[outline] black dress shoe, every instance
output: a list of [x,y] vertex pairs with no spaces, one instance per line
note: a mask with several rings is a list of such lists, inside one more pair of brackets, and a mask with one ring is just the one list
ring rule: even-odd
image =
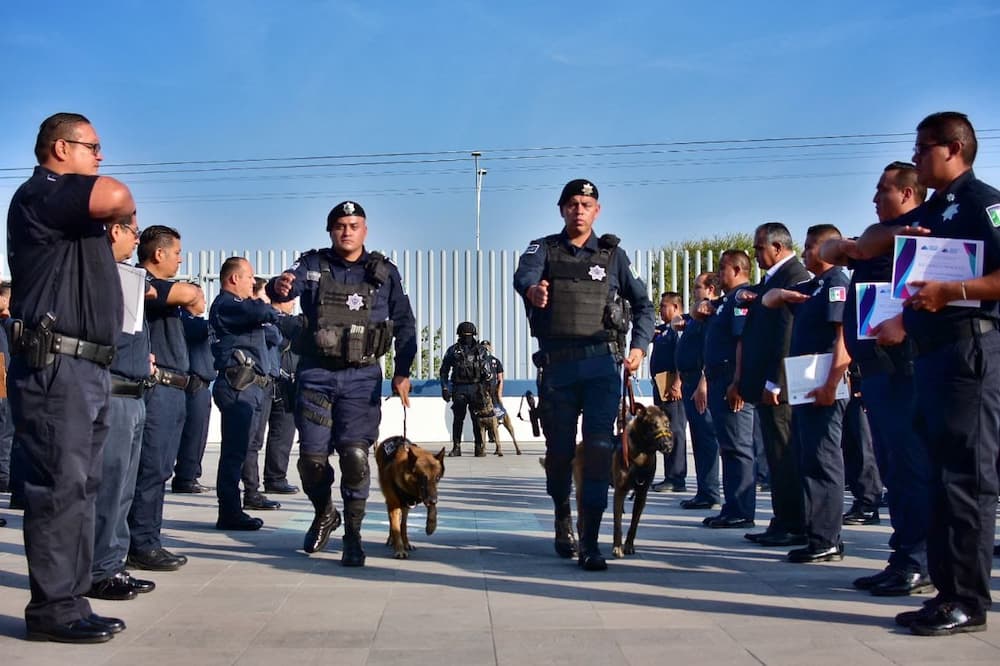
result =
[[790,552],[787,557],[789,562],[798,563],[810,563],[842,560],[844,551],[842,543],[838,545],[816,550],[809,547],[794,550]]
[[248,515],[244,513],[236,516],[226,517],[219,517],[216,524],[216,528],[220,530],[241,531],[255,531],[260,529],[264,524],[263,520]]
[[891,576],[873,585],[870,589],[870,593],[875,596],[906,596],[923,592],[929,592],[934,590],[934,586],[928,575],[920,572],[906,571],[894,571]]
[[853,509],[843,515],[842,523],[845,525],[875,525],[880,523],[880,517],[877,509],[868,510],[861,508],[851,508]]
[[755,524],[753,520],[744,518],[733,518],[717,516],[704,519],[702,524],[709,528],[716,529],[729,529],[753,527]]
[[114,600],[130,600],[136,598],[138,593],[121,574],[117,574],[109,578],[99,581],[93,583],[90,589],[86,592],[84,596],[95,599]]
[[909,625],[911,633],[924,636],[943,636],[959,633],[986,631],[986,616],[983,612],[976,614],[968,612],[959,605],[951,603],[945,603],[936,607],[932,612],[921,615],[913,620]]
[[275,494],[295,494],[299,492],[299,488],[288,483],[287,480],[279,480],[281,481],[266,482],[264,485],[265,492]]
[[174,481],[171,486],[172,492],[176,494],[201,494],[208,491],[209,488],[200,484],[197,480],[193,481]]
[[915,622],[920,619],[933,615],[939,603],[935,598],[924,602],[922,607],[918,610],[901,612],[895,616],[895,621],[897,625],[908,628]]
[[27,633],[27,639],[33,641],[46,641],[83,644],[88,643],[103,643],[113,638],[113,632],[106,627],[92,623],[86,619],[81,619],[67,623],[45,626],[28,626]]
[[687,510],[700,510],[717,508],[719,503],[708,500],[704,500],[697,498],[691,498],[693,499],[682,500],[679,504],[680,508]]
[[132,588],[134,590],[140,594],[148,593],[154,590],[156,586],[153,581],[135,578],[127,571],[123,571],[118,575],[125,579]]
[[159,548],[148,551],[137,552],[130,552],[127,558],[126,562],[130,567],[139,569],[157,571],[173,571],[178,569],[187,562],[187,557],[180,555],[175,555],[163,548]]
[[276,510],[281,507],[281,503],[269,499],[260,492],[256,493],[244,495],[243,506],[245,510]]
[[873,575],[856,578],[852,584],[856,589],[865,590],[869,590],[876,585],[895,576],[898,570],[887,568]]
[[99,616],[99,615],[93,613],[84,619],[96,626],[105,628],[113,634],[119,633],[125,630],[126,626],[123,620],[116,618]]
[[766,532],[758,537],[755,541],[758,545],[765,547],[784,547],[796,545],[804,545],[808,543],[807,537],[803,534],[797,534],[789,532],[779,532]]

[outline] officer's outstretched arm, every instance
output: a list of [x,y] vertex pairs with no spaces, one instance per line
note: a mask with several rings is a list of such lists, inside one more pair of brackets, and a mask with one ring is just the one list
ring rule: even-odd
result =
[[100,220],[128,216],[135,212],[136,208],[134,200],[128,187],[113,177],[99,176],[96,181],[90,195],[89,206],[89,213],[92,218]]
[[167,293],[165,300],[165,304],[169,306],[178,306],[183,308],[195,315],[200,315],[204,313],[206,304],[205,301],[204,293],[200,286],[185,282],[174,282]]

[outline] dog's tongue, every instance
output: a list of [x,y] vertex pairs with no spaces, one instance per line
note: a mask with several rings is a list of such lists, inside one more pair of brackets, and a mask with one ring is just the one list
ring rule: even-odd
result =
[[432,535],[436,529],[437,523],[437,510],[436,505],[431,505],[427,507],[426,534],[428,535]]

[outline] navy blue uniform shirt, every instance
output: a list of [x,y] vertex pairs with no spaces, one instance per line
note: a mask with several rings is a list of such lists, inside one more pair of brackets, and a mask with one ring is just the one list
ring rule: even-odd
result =
[[146,282],[155,288],[156,296],[145,300],[146,317],[149,331],[151,348],[156,358],[156,366],[180,374],[187,374],[190,364],[184,328],[180,318],[181,307],[167,304],[168,295],[176,281],[157,278],[147,271]]
[[[1000,269],[1000,191],[975,178],[971,169],[937,192],[931,198],[912,213],[913,224],[929,229],[933,237],[984,240],[983,274],[986,275]],[[985,299],[978,308],[968,307],[946,306],[936,313],[904,307],[904,325],[908,334],[915,337],[934,336],[942,324],[954,323],[975,318],[998,320],[998,301]]]
[[253,362],[258,374],[269,375],[271,371],[271,357],[267,350],[265,337],[264,324],[277,321],[277,313],[270,304],[258,299],[242,299],[227,291],[221,291],[211,305],[209,317],[209,324],[213,332],[212,350],[215,361],[215,369],[220,370],[240,364],[234,357],[234,352],[238,349],[243,351]]
[[208,383],[215,380],[217,373],[215,369],[210,343],[208,320],[202,317],[196,316],[182,308],[180,313],[188,351],[190,373],[196,375]]
[[[322,259],[328,262],[334,280],[345,284],[360,284],[366,281],[365,263],[369,260],[369,252],[365,249],[357,261],[349,262],[344,259],[331,248],[304,252],[287,272],[294,274],[295,278],[288,296],[283,298],[273,293],[274,278],[268,286],[268,293],[274,301],[283,302],[300,297],[300,306],[307,322],[307,329],[303,334],[314,335],[317,318],[318,293]],[[403,289],[400,275],[395,265],[390,263],[388,279],[376,292],[375,302],[371,311],[371,321],[375,322],[389,320],[393,321],[394,349],[394,375],[408,377],[417,349],[416,326],[409,299]],[[307,355],[300,359],[300,369],[309,368],[310,360]]]
[[8,216],[8,261],[13,279],[11,301],[12,317],[23,320],[27,328],[36,328],[46,313],[50,312],[57,318],[52,328],[59,333],[107,346],[115,345],[122,326],[124,307],[118,271],[103,221],[91,219],[89,212],[90,195],[98,176],[70,174],[60,175],[38,165],[29,180],[20,186],[11,200]]
[[276,324],[272,323],[264,324],[265,340],[268,355],[270,356],[270,369],[269,373],[273,378],[277,378],[281,376],[282,364],[282,350],[287,343]]
[[704,365],[706,369],[719,367],[728,364],[735,367],[736,349],[737,343],[742,335],[748,312],[747,307],[736,304],[735,295],[741,289],[747,287],[750,283],[745,283],[733,289],[723,297],[711,301],[716,310],[714,314],[706,320],[704,355]]
[[[631,348],[647,350],[652,339],[654,323],[654,307],[649,297],[646,285],[632,269],[627,255],[621,247],[617,247],[608,276],[609,294],[618,291],[622,297],[630,303],[632,311]],[[533,308],[526,296],[526,291],[546,277],[547,253],[547,241],[556,239],[575,256],[597,254],[600,249],[597,235],[592,232],[582,247],[576,247],[569,240],[564,230],[558,234],[532,241],[519,259],[513,282],[515,289],[524,299],[526,310],[530,314]],[[576,346],[580,342],[569,339],[537,339],[540,351],[552,351],[560,348]]]
[[801,303],[789,303],[794,316],[789,356],[794,356],[832,352],[836,333],[834,324],[842,324],[850,279],[841,266],[835,266],[810,280],[788,288],[789,290],[809,295],[809,299]]
[[694,319],[689,314],[683,315],[685,323],[684,332],[678,339],[675,352],[675,362],[678,372],[700,372],[704,366],[704,356],[705,336],[707,328],[707,322]]
[[649,373],[654,376],[662,372],[676,372],[677,368],[675,356],[678,341],[681,336],[667,323],[661,323],[655,327],[649,363]]
[[115,355],[109,370],[114,374],[127,379],[136,381],[150,377],[150,343],[148,327],[144,319],[141,332],[136,333],[127,333],[120,331],[117,339]]

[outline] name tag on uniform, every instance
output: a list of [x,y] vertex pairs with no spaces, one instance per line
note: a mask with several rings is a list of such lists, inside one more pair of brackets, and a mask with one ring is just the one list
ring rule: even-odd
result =
[[307,281],[319,281],[321,276],[321,271],[307,271],[306,278]]

